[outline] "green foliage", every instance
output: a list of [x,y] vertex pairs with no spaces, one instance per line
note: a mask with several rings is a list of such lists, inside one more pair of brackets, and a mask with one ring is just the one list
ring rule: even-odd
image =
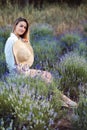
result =
[[34,24],[30,27],[30,31],[31,39],[33,38],[37,38],[39,35],[39,37],[42,36],[51,35],[52,37],[53,33],[53,29],[51,25],[44,23],[46,24]]
[[65,36],[61,38],[61,41],[67,44],[67,46],[72,46],[70,45],[75,44],[79,42],[80,38],[78,35],[72,34],[66,34]]
[[84,33],[83,33],[86,38],[87,38],[87,23],[85,23],[83,27],[84,29]]
[[1,62],[0,60],[0,79],[3,75],[4,74],[8,71],[5,60],[1,60],[0,58]]
[[1,31],[0,34],[0,77],[6,72],[8,71],[6,64],[4,52],[5,43],[8,37],[10,32],[8,31]]
[[45,70],[47,69],[49,70],[50,68],[50,70],[54,68],[54,66],[56,63],[59,52],[59,48],[60,49],[57,43],[58,41],[54,38],[53,34],[53,30],[51,26],[48,24],[36,24],[34,27],[32,24],[31,29],[31,33],[30,37],[32,46],[33,46],[35,57],[34,65],[32,65],[36,68]]
[[87,45],[86,41],[82,42],[79,43],[78,52],[81,56],[84,56],[87,60]]
[[56,64],[58,53],[58,48],[56,43],[54,42],[50,43],[52,42],[49,43],[48,41],[44,41],[46,42],[42,44],[41,42],[41,44],[35,43],[38,45],[33,45],[35,55],[35,59],[34,66],[38,66],[39,65],[41,69],[45,69],[43,70],[49,69],[47,70],[51,69],[49,70],[54,69],[55,64]]
[[[54,120],[57,116],[59,119],[60,115],[59,112],[61,107],[61,103],[60,98],[61,100],[60,92],[56,88],[54,85],[54,83],[48,85],[39,79],[30,79],[26,77],[22,76],[15,75],[15,76],[12,77],[12,76],[5,79],[5,82],[0,82],[0,120],[4,119],[2,120],[5,122],[10,118],[7,126],[6,122],[3,126],[6,128],[10,125],[11,121],[15,122],[11,125],[17,128],[15,129],[26,127],[26,128],[32,130],[30,129],[36,130],[37,128],[43,130],[47,129],[51,130],[51,126],[53,122],[54,124]],[[55,100],[55,94],[57,95]],[[54,102],[56,102],[57,99],[57,104]],[[55,105],[55,103],[56,104],[56,108]]]
[[63,43],[61,44],[62,50],[64,50],[64,52],[72,51],[76,49],[76,47],[78,47],[79,42],[81,39],[79,35],[71,33],[72,34],[65,34],[63,37],[62,36],[60,41]]
[[[84,95],[80,96],[80,99],[79,103],[78,108],[74,110],[74,115],[72,119],[73,129],[74,130],[78,130],[76,129],[81,130],[86,130],[87,128],[87,93]],[[86,88],[86,90],[87,90],[87,89]]]
[[87,81],[87,63],[85,59],[77,54],[73,53],[69,53],[67,54],[61,58],[61,60],[59,64],[58,68],[60,75],[60,81],[59,85],[61,89],[69,95],[74,98],[74,97],[77,98],[80,93],[80,87],[82,87],[81,85],[85,84]]
[[9,31],[4,31],[6,30],[0,32],[0,59],[4,59],[4,55],[3,57],[4,53],[4,49],[5,43],[10,33]]
[[87,22],[84,26],[84,31],[87,32]]

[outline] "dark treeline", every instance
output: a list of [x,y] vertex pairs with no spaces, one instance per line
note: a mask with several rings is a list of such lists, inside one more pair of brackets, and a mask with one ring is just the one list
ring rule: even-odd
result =
[[87,0],[0,0],[0,4],[4,6],[8,4],[9,3],[13,5],[16,3],[17,4],[22,7],[26,6],[27,4],[31,5],[31,4],[36,8],[42,8],[44,4],[45,3],[54,4],[52,3],[61,4],[66,3],[71,6],[74,6],[72,5],[78,6],[82,3],[87,2]]

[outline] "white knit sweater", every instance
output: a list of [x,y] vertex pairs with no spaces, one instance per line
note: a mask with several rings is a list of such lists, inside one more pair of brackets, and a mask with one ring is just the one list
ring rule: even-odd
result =
[[18,39],[18,37],[13,33],[11,33],[9,38],[7,40],[5,46],[5,51],[4,49],[5,55],[7,66],[9,70],[9,72],[10,72],[16,68],[15,61],[13,53],[13,45]]

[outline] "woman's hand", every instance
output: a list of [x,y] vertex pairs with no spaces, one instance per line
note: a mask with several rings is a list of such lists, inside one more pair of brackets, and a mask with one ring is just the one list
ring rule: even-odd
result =
[[28,42],[28,40],[26,39],[22,39],[23,42]]

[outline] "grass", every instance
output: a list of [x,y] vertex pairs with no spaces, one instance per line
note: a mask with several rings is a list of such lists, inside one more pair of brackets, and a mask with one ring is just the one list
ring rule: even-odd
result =
[[77,8],[72,8],[68,7],[65,3],[65,5],[60,5],[62,6],[56,5],[52,5],[46,6],[41,10],[35,9],[31,6],[27,6],[21,10],[22,9],[18,7],[18,5],[14,5],[14,7],[10,5],[7,5],[4,9],[4,11],[1,6],[0,9],[0,26],[7,26],[12,25],[14,20],[18,17],[24,17],[28,19],[26,20],[28,20],[30,24],[37,23],[47,23],[52,25],[55,29],[57,33],[59,33],[67,29],[72,29],[78,26],[80,28],[82,27],[80,22],[86,20],[87,16],[86,14],[87,10],[86,5],[81,5]]

